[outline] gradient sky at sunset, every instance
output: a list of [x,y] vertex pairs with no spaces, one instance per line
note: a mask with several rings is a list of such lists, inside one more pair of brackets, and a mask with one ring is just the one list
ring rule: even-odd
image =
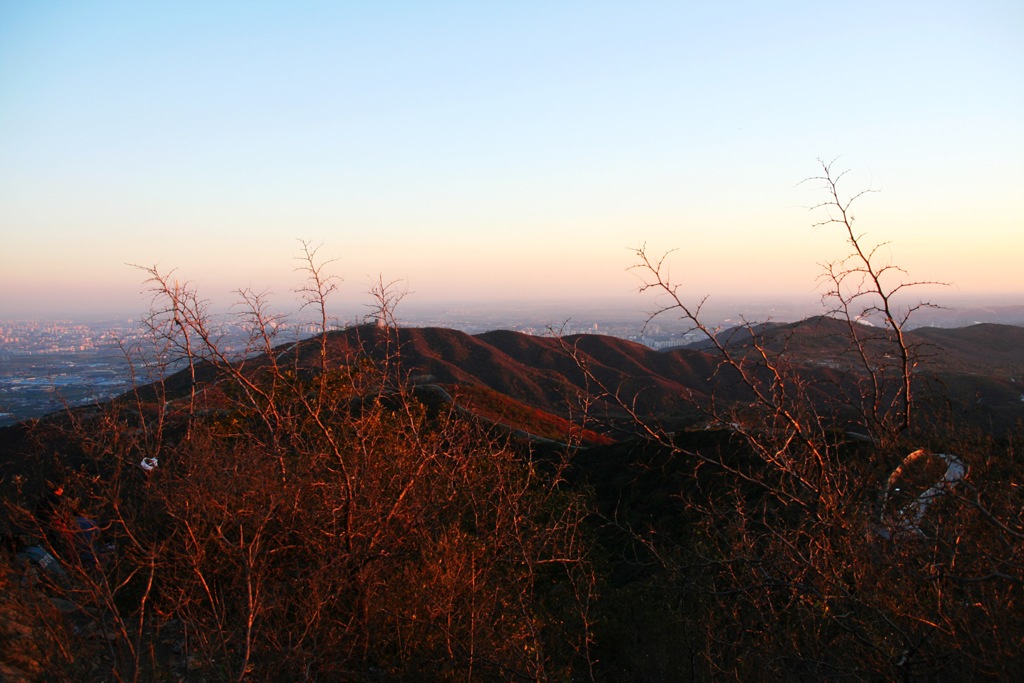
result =
[[0,319],[139,312],[142,275],[125,263],[174,267],[219,303],[236,287],[270,289],[282,307],[291,306],[298,238],[318,242],[344,280],[341,297],[355,301],[376,276],[406,281],[411,301],[622,299],[636,290],[629,249],[644,243],[657,252],[675,248],[673,273],[689,290],[714,296],[814,298],[817,263],[846,254],[840,234],[813,226],[820,190],[799,181],[818,172],[818,157],[851,169],[847,190],[878,189],[854,211],[868,239],[890,241],[892,257],[918,278],[951,281],[950,294],[981,297],[1024,294],[1024,3],[1018,2],[411,2],[0,2]]

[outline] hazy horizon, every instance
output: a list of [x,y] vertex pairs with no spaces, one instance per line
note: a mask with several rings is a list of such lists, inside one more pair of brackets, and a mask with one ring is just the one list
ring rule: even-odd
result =
[[299,239],[317,244],[343,282],[338,298],[360,302],[375,278],[403,281],[409,308],[509,302],[635,301],[642,312],[652,304],[636,295],[633,249],[645,243],[654,255],[673,249],[672,271],[687,292],[715,300],[818,301],[819,264],[848,254],[842,233],[814,225],[822,216],[807,209],[825,199],[819,184],[800,181],[820,173],[819,157],[851,171],[841,188],[850,193],[873,189],[854,206],[857,227],[912,279],[952,283],[938,298],[1024,302],[1019,262],[1024,250],[1024,89],[1024,7],[1016,3],[865,3],[854,12],[822,3],[751,6],[687,6],[674,3],[525,3],[502,7],[454,2],[407,5],[188,3],[169,7],[125,2],[0,4],[0,318],[136,315],[146,309],[144,275],[128,263],[172,269],[222,308],[238,287],[272,291],[277,308],[294,310]]
[[[590,320],[643,321],[659,309],[659,299],[650,295],[635,293],[621,297],[562,300],[451,300],[432,302],[418,302],[413,291],[397,306],[397,321],[415,325],[424,321],[456,321],[461,318],[478,320],[488,316],[517,322],[546,320],[552,324]],[[767,321],[789,322],[831,312],[819,296],[795,297],[718,296],[708,293],[703,308],[706,323],[715,324],[723,320],[743,318],[751,322]],[[919,314],[912,322],[922,324],[921,320],[959,317],[972,311],[1006,312],[997,319],[1009,323],[1024,319],[1024,295],[995,295],[965,296],[950,292],[945,295],[905,299],[900,305],[925,301],[936,305],[931,311]],[[66,321],[78,324],[139,320],[151,309],[142,302],[134,309],[87,310],[76,308],[51,311],[44,314],[32,310],[4,309],[0,322],[49,322]],[[346,324],[372,318],[375,302],[369,294],[359,300],[331,298],[327,311],[332,324]],[[283,316],[290,322],[315,322],[316,310],[303,311],[298,298],[274,298],[270,313]],[[232,319],[243,313],[241,305],[213,305],[209,311],[218,318]],[[680,317],[671,313],[657,318],[662,324]]]

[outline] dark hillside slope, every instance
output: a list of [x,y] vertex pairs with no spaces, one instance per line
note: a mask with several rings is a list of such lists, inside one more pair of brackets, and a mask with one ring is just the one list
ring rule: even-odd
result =
[[[755,337],[765,350],[775,353],[786,353],[795,360],[817,364],[825,360],[835,360],[850,352],[850,326],[844,321],[828,316],[816,316],[792,323],[764,323],[730,328],[717,334],[717,339],[728,349],[740,355],[753,349],[753,341]],[[872,340],[884,338],[885,333],[883,329],[856,322],[853,327],[859,339]],[[715,347],[709,339],[691,343],[686,348],[710,351]]]
[[1001,375],[1019,378],[1024,375],[1024,327],[989,323],[984,323],[962,328],[918,328],[911,332],[912,338],[923,340],[928,346],[923,349],[923,362],[927,367],[949,371],[968,372],[994,376]]
[[[918,364],[915,368],[918,401],[936,420],[949,413],[965,423],[1002,435],[1024,417],[1024,327],[987,323],[963,328],[919,328],[905,333],[907,342],[916,354]],[[751,332],[760,335],[759,342],[768,352],[783,354],[793,363],[810,373],[846,372],[848,378],[864,377],[864,363],[849,343],[850,326],[844,321],[824,316],[819,316],[793,323],[760,325],[748,329],[736,328],[722,332],[719,337],[738,358],[758,353],[752,343]],[[895,347],[890,346],[885,329],[857,323],[853,328],[874,359],[893,358]],[[689,348],[711,348],[707,341],[694,344]]]
[[533,406],[561,412],[565,409],[565,399],[574,395],[576,384],[559,372],[549,372],[543,367],[524,363],[500,349],[463,332],[440,328],[410,328],[388,329],[366,326],[330,333],[330,355],[360,353],[378,362],[393,362],[407,378],[427,378],[442,384],[474,384],[484,386]]
[[947,402],[953,415],[965,424],[973,424],[995,434],[1007,434],[1024,421],[1024,327],[986,323],[957,329],[919,328],[910,333],[912,341],[921,342],[919,376],[926,385],[929,395]]
[[[406,374],[413,377],[431,376],[437,383],[467,383],[481,385],[530,405],[561,413],[577,395],[599,393],[599,388],[590,383],[578,363],[584,363],[609,391],[621,391],[631,397],[640,395],[640,406],[647,411],[677,409],[683,395],[707,396],[717,363],[712,357],[702,352],[686,350],[669,353],[654,351],[642,345],[612,337],[593,335],[580,335],[559,339],[533,336],[507,331],[490,332],[475,336],[452,330],[436,328],[403,328],[388,330],[367,326],[329,333],[330,356],[350,355],[359,349],[370,357],[382,362],[388,354],[397,359]],[[315,352],[315,345],[307,341],[303,355]],[[385,334],[391,335],[391,342],[386,344]]]
[[[993,376],[1003,374],[1011,376],[1024,374],[1024,327],[991,323],[984,323],[961,328],[919,328],[906,332],[907,343],[919,349],[921,363],[929,369],[947,372],[968,372]],[[749,328],[737,327],[721,332],[718,337],[728,348],[741,353],[751,348],[751,333],[758,335],[765,349],[775,352],[786,352],[794,361],[812,364],[827,360],[837,360],[850,353],[850,326],[844,321],[826,316],[818,316],[792,323],[756,325]],[[884,328],[855,323],[854,328],[859,338],[875,343],[883,343],[887,332]],[[711,342],[705,340],[690,344],[686,348],[708,351],[713,349]]]

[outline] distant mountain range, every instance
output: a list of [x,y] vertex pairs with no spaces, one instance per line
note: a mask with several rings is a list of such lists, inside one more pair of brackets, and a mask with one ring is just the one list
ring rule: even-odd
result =
[[[723,369],[708,341],[661,351],[615,337],[585,334],[560,337],[542,337],[502,330],[473,335],[446,328],[384,328],[366,325],[328,333],[326,348],[332,367],[360,356],[378,361],[389,359],[401,376],[397,381],[442,387],[467,409],[493,421],[551,438],[568,429],[566,420],[579,420],[585,403],[596,428],[615,435],[617,428],[630,432],[630,419],[622,405],[675,429],[696,423],[712,399],[722,405],[743,401],[747,396],[728,369]],[[906,334],[920,356],[916,371],[922,388],[957,410],[957,416],[983,428],[1003,431],[1024,418],[1024,327],[986,323],[958,329],[920,328]],[[782,354],[812,383],[839,385],[857,374],[858,364],[848,345],[851,328],[844,322],[830,317],[814,317],[794,323],[772,323],[723,331],[718,337],[740,356],[751,351],[751,330],[769,352]],[[309,367],[315,366],[320,346],[315,338],[276,348],[277,359]],[[190,382],[188,371],[181,371],[165,382],[169,397],[185,396]],[[197,380],[202,386],[214,383],[216,376],[211,365],[199,365]],[[880,329],[855,324],[856,334],[870,341]],[[269,362],[265,355],[244,361],[253,371]]]
[[[407,378],[414,382],[483,387],[506,399],[566,418],[579,414],[580,401],[588,396],[593,402],[591,412],[621,422],[626,416],[608,394],[614,393],[640,413],[680,425],[697,418],[699,406],[710,401],[742,401],[744,393],[705,342],[660,352],[616,337],[584,334],[561,337],[538,337],[510,331],[494,331],[473,335],[445,328],[400,328],[392,330],[363,326],[329,333],[329,354],[333,357],[351,356],[358,352],[381,361],[386,353],[399,358]],[[986,323],[958,329],[920,328],[906,334],[919,356],[917,373],[923,387],[958,407],[959,413],[978,425],[1005,429],[1024,417],[1024,327]],[[755,329],[766,349],[783,354],[813,381],[839,383],[858,367],[849,350],[850,327],[841,320],[816,316],[796,323],[763,325]],[[750,342],[750,332],[735,328],[722,334],[737,349]],[[880,329],[855,324],[855,333],[868,340],[878,336]],[[304,354],[313,354],[314,345],[298,344]],[[392,335],[392,345],[384,344],[384,334]]]

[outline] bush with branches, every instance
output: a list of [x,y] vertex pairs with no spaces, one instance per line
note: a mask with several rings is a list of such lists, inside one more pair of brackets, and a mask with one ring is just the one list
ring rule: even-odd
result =
[[[820,175],[809,180],[821,184],[827,199],[815,208],[826,216],[818,225],[838,227],[851,251],[848,257],[823,265],[829,316],[820,324],[846,329],[844,359],[831,373],[807,367],[770,325],[747,324],[730,331],[715,330],[701,316],[705,299],[694,299],[668,276],[667,257],[655,258],[639,248],[637,269],[645,279],[642,291],[656,291],[664,304],[650,317],[676,315],[705,338],[705,347],[719,359],[712,399],[694,406],[706,417],[702,427],[669,433],[592,374],[592,384],[634,418],[649,444],[639,458],[638,482],[650,471],[662,473],[657,482],[646,481],[651,495],[664,497],[660,509],[637,516],[651,501],[622,500],[602,511],[613,554],[639,578],[626,583],[634,607],[646,600],[653,606],[632,621],[647,643],[618,662],[623,677],[656,661],[678,660],[672,676],[692,680],[923,680],[1012,679],[1023,666],[1024,522],[1018,457],[1013,443],[939,419],[941,402],[919,391],[915,371],[919,352],[904,335],[912,314],[929,303],[904,304],[906,294],[917,285],[854,228],[852,206],[864,193],[846,197],[841,189],[844,174],[823,162]],[[658,634],[676,632],[683,658]],[[607,645],[608,634],[597,633],[598,646]],[[861,323],[866,317],[882,323],[873,327]]]
[[384,282],[375,288],[377,324],[360,329],[366,343],[387,348],[383,355],[344,345],[328,319],[327,304],[336,284],[309,244],[302,244],[304,310],[314,310],[318,334],[306,340],[281,340],[281,318],[270,313],[266,294],[240,291],[243,308],[235,322],[248,330],[245,348],[232,350],[222,339],[208,305],[192,286],[154,268],[145,269],[153,293],[148,348],[130,349],[139,370],[163,375],[97,411],[74,411],[35,436],[54,453],[47,465],[66,490],[61,517],[99,519],[104,540],[117,546],[103,561],[83,562],[79,545],[54,536],[54,516],[43,520],[26,504],[11,509],[20,529],[55,557],[67,576],[37,576],[32,590],[73,607],[48,666],[55,674],[145,681],[175,674],[211,680],[526,679],[558,678],[589,669],[589,606],[595,582],[584,534],[585,498],[562,486],[563,459],[536,460],[528,445],[498,435],[417,389],[402,362],[393,309],[400,295]]

